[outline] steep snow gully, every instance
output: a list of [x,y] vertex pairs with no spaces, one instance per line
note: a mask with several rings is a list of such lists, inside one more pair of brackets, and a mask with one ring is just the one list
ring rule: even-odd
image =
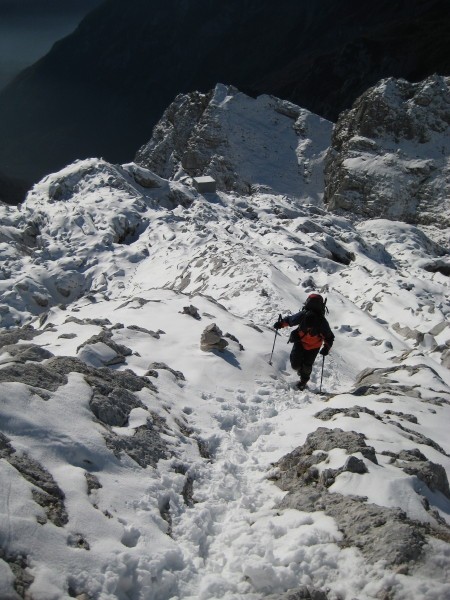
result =
[[[264,96],[256,100],[220,85],[198,111],[189,110],[194,96],[179,97],[159,125],[152,140],[140,153],[140,164],[112,165],[98,159],[81,160],[37,183],[20,209],[0,205],[0,417],[0,599],[5,600],[218,600],[441,600],[450,597],[450,451],[448,424],[450,416],[448,230],[433,207],[413,222],[387,220],[370,208],[370,218],[351,216],[351,176],[357,177],[356,207],[363,212],[362,191],[367,173],[390,198],[382,160],[353,160],[344,185],[333,181],[343,215],[329,211],[323,202],[325,160],[339,162],[337,141],[327,157],[326,135],[331,143],[331,125],[288,103]],[[277,314],[297,311],[312,290],[326,295],[336,345],[324,362],[323,389],[319,394],[322,360],[316,362],[309,390],[298,392],[289,362],[288,331],[280,333],[269,365]],[[213,194],[200,194],[191,183],[200,172],[215,176],[220,188]],[[201,350],[202,333],[215,324],[223,350]],[[399,99],[385,82],[368,96],[393,103],[399,111]],[[355,147],[375,148],[359,134],[344,147],[342,170]],[[439,157],[441,171],[433,168],[433,186],[446,181],[445,160]],[[382,148],[389,125],[385,122],[376,145]],[[414,141],[397,141],[413,155]],[[278,174],[285,157],[288,162],[284,179]],[[179,156],[184,143],[190,156]]]

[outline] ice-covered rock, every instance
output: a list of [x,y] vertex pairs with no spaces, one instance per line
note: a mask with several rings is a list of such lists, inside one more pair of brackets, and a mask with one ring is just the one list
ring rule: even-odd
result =
[[435,75],[419,83],[410,83],[404,80],[386,79],[370,89],[358,98],[351,109],[342,113],[334,129],[331,146],[327,156],[325,175],[325,200],[331,210],[366,218],[381,217],[413,223],[434,224],[440,227],[450,224],[449,182],[450,162],[450,78]]

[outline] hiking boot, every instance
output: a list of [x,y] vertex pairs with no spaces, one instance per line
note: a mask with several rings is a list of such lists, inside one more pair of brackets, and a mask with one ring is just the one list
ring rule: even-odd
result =
[[300,380],[296,385],[297,389],[302,390],[304,390],[307,386],[308,381],[304,381]]

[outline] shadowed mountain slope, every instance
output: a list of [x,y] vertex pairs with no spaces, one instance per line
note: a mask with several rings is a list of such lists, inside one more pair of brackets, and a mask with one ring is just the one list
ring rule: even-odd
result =
[[152,128],[166,107],[179,92],[208,91],[219,81],[233,85],[250,94],[270,93],[289,100],[333,121],[369,86],[385,76],[402,76],[414,81],[436,72],[443,74],[450,73],[449,0],[378,2],[369,6],[352,0],[286,1],[280,4],[271,0],[229,0],[220,4],[211,0],[179,1],[108,0],[86,18],[74,33],[55,45],[49,54],[19,76],[0,96],[0,169],[7,175],[31,182],[79,157],[102,156],[111,161],[129,160],[139,146],[149,138]]

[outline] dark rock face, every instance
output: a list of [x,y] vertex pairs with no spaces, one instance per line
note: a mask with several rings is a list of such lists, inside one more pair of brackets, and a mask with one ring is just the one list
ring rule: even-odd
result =
[[[384,76],[401,76],[417,81],[433,73],[449,74],[450,39],[448,35],[449,12],[446,0],[403,0],[399,2],[380,0],[371,8],[356,0],[310,2],[295,0],[284,1],[282,11],[275,0],[231,0],[221,3],[205,0],[179,2],[131,0],[124,11],[122,0],[109,0],[88,16],[72,35],[57,43],[49,54],[19,76],[0,96],[0,168],[8,176],[34,181],[79,157],[102,156],[113,162],[126,162],[150,136],[152,127],[176,95],[194,90],[207,93],[219,80],[252,94],[270,93],[288,100],[332,120],[360,94]],[[47,144],[41,143],[44,133]]]
[[366,218],[378,217],[404,221],[409,223],[432,224],[444,227],[449,225],[450,204],[448,199],[450,192],[447,174],[450,170],[449,152],[450,148],[450,77],[433,76],[419,83],[410,83],[404,80],[389,79],[382,81],[357,99],[351,110],[343,112],[339,118],[333,133],[332,144],[327,157],[325,172],[325,200],[331,210]]

